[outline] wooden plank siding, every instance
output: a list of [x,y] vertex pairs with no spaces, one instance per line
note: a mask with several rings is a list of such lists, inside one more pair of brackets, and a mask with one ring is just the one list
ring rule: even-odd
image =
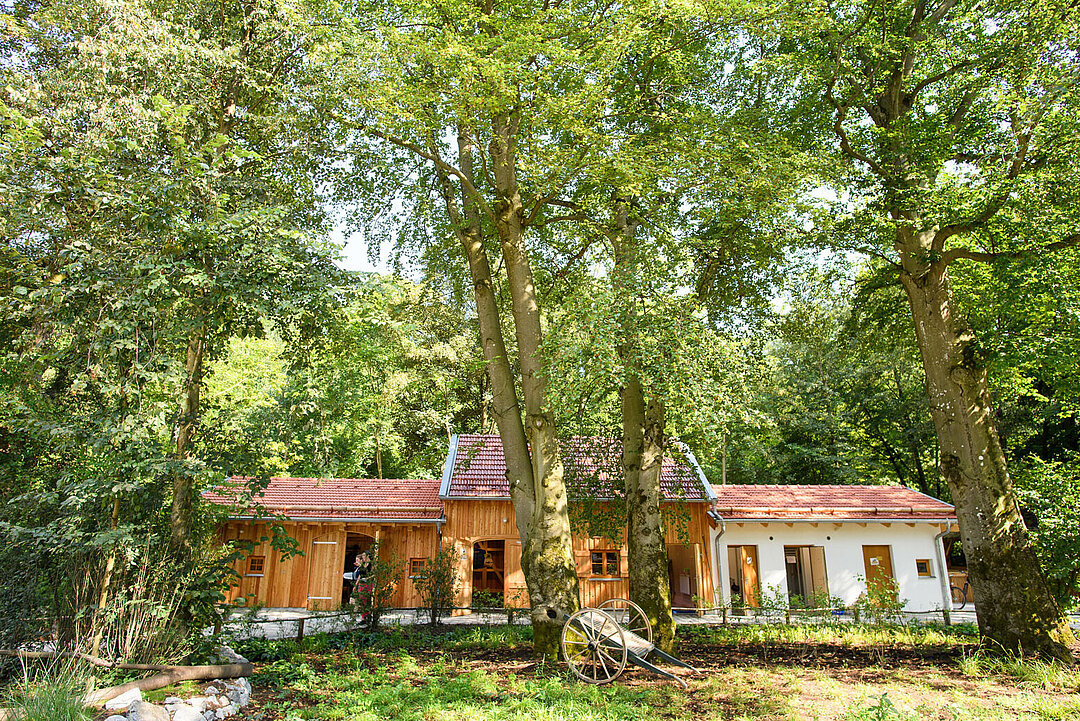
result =
[[[295,539],[302,554],[286,559],[268,542],[259,539],[271,536],[265,523],[230,519],[222,531],[222,541],[244,540],[255,544],[250,554],[234,562],[233,568],[240,576],[239,581],[228,590],[226,601],[232,603],[244,598],[247,605],[317,609],[333,609],[342,605],[343,575],[352,559],[346,557],[346,543],[349,534],[361,534],[382,540],[383,558],[396,554],[405,566],[391,603],[400,607],[411,607],[420,604],[413,582],[407,578],[409,558],[426,558],[433,554],[436,546],[437,533],[433,524],[397,524],[286,522],[283,526],[288,535]],[[263,556],[263,574],[249,574],[250,556]]]
[[[229,520],[222,530],[222,541],[245,540],[255,544],[251,556],[263,556],[262,574],[248,573],[250,560],[247,556],[232,564],[240,578],[226,596],[229,602],[247,598],[247,605],[317,609],[335,609],[342,603],[342,573],[350,567],[352,559],[346,557],[346,545],[352,533],[380,539],[384,554],[397,556],[405,567],[390,605],[409,608],[421,605],[419,596],[408,574],[410,559],[432,557],[437,550],[438,536],[435,524],[392,524],[309,522],[287,522],[282,525],[304,553],[282,561],[281,554],[260,538],[271,536],[264,522]],[[504,540],[504,599],[515,606],[528,606],[528,595],[520,561],[521,551],[512,504],[507,500],[446,500],[442,540],[454,547],[460,588],[456,605],[469,606],[472,600],[473,545],[482,540]],[[626,545],[616,548],[608,539],[574,536],[574,553],[579,575],[582,605],[595,606],[608,598],[629,596]],[[690,568],[698,594],[708,599],[713,597],[711,561],[708,551],[708,504],[688,503],[681,514],[686,520],[684,532],[669,523],[667,541],[672,552],[688,544],[694,560]],[[618,551],[619,575],[593,574],[591,554],[595,551]]]
[[[469,606],[472,600],[472,550],[475,543],[482,540],[504,540],[506,544],[506,566],[505,599],[515,605],[528,606],[528,597],[520,564],[521,545],[517,533],[512,505],[508,500],[459,500],[445,499],[444,504],[447,521],[443,530],[444,541],[454,545],[461,585],[456,605]],[[595,606],[607,599],[629,596],[627,553],[626,545],[616,548],[608,539],[574,536],[574,551],[583,606]],[[698,595],[711,599],[713,592],[711,561],[708,553],[709,505],[704,503],[689,503],[684,505],[686,521],[684,532],[671,523],[666,530],[668,545],[676,547],[688,544],[695,560],[692,570]],[[593,575],[591,554],[595,551],[619,551],[619,580],[608,580],[616,577],[605,573]]]

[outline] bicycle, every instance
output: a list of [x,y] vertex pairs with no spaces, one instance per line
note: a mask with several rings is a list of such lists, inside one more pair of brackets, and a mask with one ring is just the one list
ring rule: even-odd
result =
[[953,602],[954,610],[962,610],[966,604],[970,585],[969,581],[966,580],[962,588],[957,586],[950,586],[951,597]]

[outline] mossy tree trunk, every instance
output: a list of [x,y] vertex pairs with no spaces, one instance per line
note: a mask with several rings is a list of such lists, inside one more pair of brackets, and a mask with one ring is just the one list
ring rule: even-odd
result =
[[639,377],[627,381],[621,392],[623,421],[623,465],[625,476],[630,599],[642,608],[654,629],[655,642],[662,650],[670,652],[674,644],[674,623],[671,603],[667,548],[661,508],[661,488],[660,484],[664,447],[665,408],[663,401],[653,398],[646,406],[643,388]]
[[565,616],[579,609],[579,591],[568,510],[568,497],[553,416],[547,405],[546,382],[541,365],[542,332],[538,297],[524,236],[525,229],[524,210],[517,183],[516,141],[521,118],[516,112],[494,117],[489,153],[497,201],[494,206],[495,224],[507,273],[519,358],[521,384],[525,409],[525,426],[531,449],[532,481],[532,518],[527,533],[522,535],[522,565],[530,593],[535,651],[551,658],[557,657],[559,636]]
[[662,650],[672,651],[674,643],[674,621],[672,612],[666,538],[661,509],[662,493],[660,484],[665,442],[665,403],[655,392],[647,403],[635,335],[644,331],[638,325],[634,309],[640,304],[636,238],[638,222],[630,216],[630,204],[627,199],[616,197],[613,224],[609,237],[615,252],[615,280],[621,338],[618,351],[626,378],[620,390],[622,418],[622,464],[624,473],[627,526],[629,590],[630,599],[642,608],[654,629],[656,643]]
[[[972,330],[964,323],[950,290],[948,268],[958,259],[991,263],[1005,257],[1036,257],[1080,241],[1080,233],[1043,245],[1030,241],[1045,230],[1022,220],[1054,200],[1034,190],[1044,182],[1064,184],[1055,174],[1070,166],[1060,137],[1072,137],[1072,125],[1057,126],[1057,119],[1076,116],[1067,95],[1045,92],[1058,84],[1057,73],[1072,69],[1072,60],[1058,60],[1053,49],[1067,30],[1057,9],[1034,7],[1022,15],[998,6],[944,0],[940,3],[900,2],[885,6],[862,3],[832,13],[830,28],[816,37],[823,45],[816,61],[836,145],[864,175],[857,181],[876,190],[865,211],[857,211],[866,249],[894,265],[909,302],[939,448],[940,470],[951,491],[960,526],[980,629],[989,646],[1021,654],[1067,659],[1072,635],[1050,590],[1021,517],[992,413],[986,363]],[[985,251],[959,246],[957,240],[980,244],[1002,215],[1010,218],[995,233],[1011,236],[1009,252]],[[983,34],[966,31],[994,17],[995,32]],[[970,175],[950,166],[971,166]],[[877,240],[891,244],[891,255]]]
[[[496,139],[488,146],[499,192],[495,221],[509,280],[525,407],[524,423],[494,292],[491,267],[484,244],[482,216],[474,186],[475,133],[465,125],[458,128],[458,177],[462,185],[459,198],[441,158],[435,165],[445,205],[469,264],[489,382],[492,387],[492,411],[502,443],[515,518],[522,545],[522,567],[531,601],[535,653],[551,659],[558,658],[559,636],[565,616],[579,608],[577,575],[573,555],[565,484],[554,425],[550,412],[544,406],[545,388],[540,366],[541,334],[539,308],[525,244],[520,197],[517,193],[510,118],[496,123]],[[437,150],[433,142],[429,150],[437,158]]]
[[[926,374],[926,388],[940,449],[940,469],[950,489],[956,509],[981,634],[992,643],[1015,654],[1071,659],[1068,645],[1074,638],[1043,574],[1019,509],[992,414],[986,370],[973,334],[956,315],[945,264],[940,261],[924,267],[908,256],[917,273],[903,272],[901,276],[914,319],[917,340]],[[906,243],[918,243],[916,238],[905,238]]]

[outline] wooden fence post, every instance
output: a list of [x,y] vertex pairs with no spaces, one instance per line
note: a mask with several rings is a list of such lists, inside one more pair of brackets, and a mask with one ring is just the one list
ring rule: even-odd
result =
[[301,617],[298,622],[297,636],[296,639],[297,643],[301,643],[304,637],[305,625],[306,617]]

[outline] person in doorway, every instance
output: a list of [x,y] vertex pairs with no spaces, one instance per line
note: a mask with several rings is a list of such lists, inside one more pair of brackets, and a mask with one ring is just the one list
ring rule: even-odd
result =
[[[369,607],[371,603],[373,587],[368,581],[372,568],[371,558],[366,551],[355,556],[353,575],[353,588],[350,600],[351,604],[361,607]],[[366,622],[368,614],[366,612],[361,615],[361,621]]]

